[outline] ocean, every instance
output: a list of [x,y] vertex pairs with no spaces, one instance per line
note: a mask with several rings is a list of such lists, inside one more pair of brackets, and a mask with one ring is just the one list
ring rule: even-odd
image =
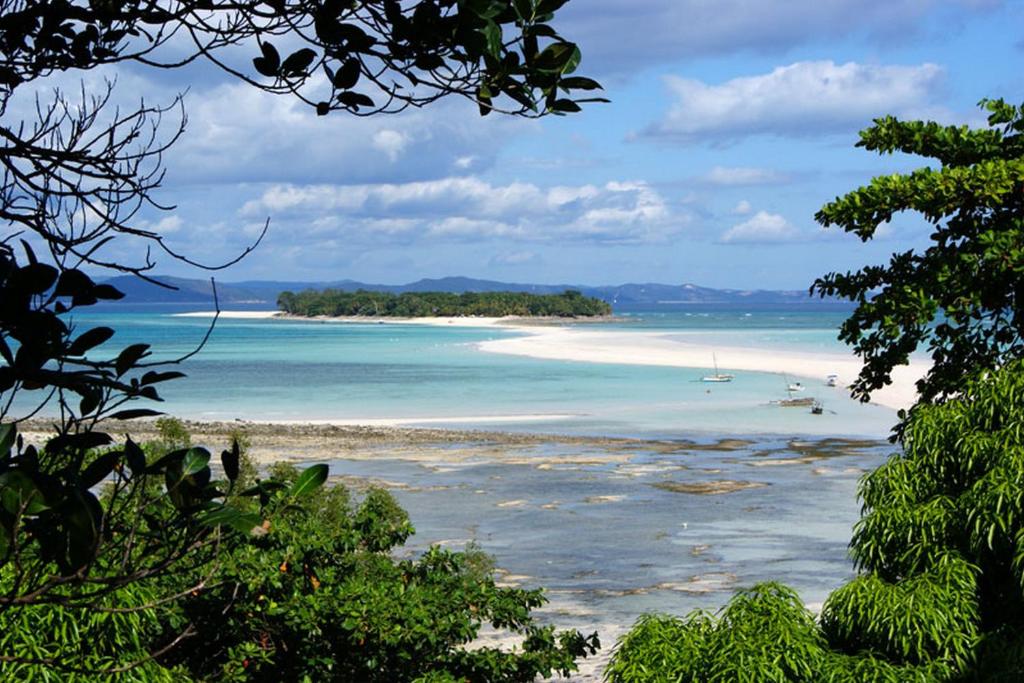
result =
[[[708,356],[706,369],[695,369],[548,360],[483,353],[477,343],[518,333],[501,329],[380,324],[332,324],[290,320],[221,318],[204,349],[181,367],[189,377],[163,385],[164,410],[181,417],[209,420],[307,421],[403,420],[412,425],[493,427],[610,436],[679,437],[749,434],[779,434],[884,437],[895,420],[895,410],[849,400],[844,389],[825,387],[825,377],[793,378],[771,373],[739,372],[733,383],[711,385],[699,382],[701,375],[712,371],[714,359]],[[845,310],[834,307],[731,307],[679,305],[617,312],[622,321],[586,325],[587,329],[635,330],[703,344],[813,353],[845,353],[835,334]],[[114,349],[138,342],[152,343],[156,358],[168,359],[187,354],[202,340],[210,321],[173,315],[189,308],[165,305],[130,309],[113,307],[76,316],[79,329],[106,324],[118,331],[106,348]],[[771,403],[787,396],[786,385],[801,379],[826,409],[821,416]],[[728,370],[727,358],[718,358],[724,372]]]
[[[546,587],[551,601],[542,616],[558,626],[600,631],[607,647],[645,610],[682,614],[696,607],[716,609],[736,590],[768,579],[792,584],[812,608],[854,573],[845,548],[858,515],[857,480],[894,450],[884,440],[896,418],[895,410],[850,400],[842,388],[825,386],[824,377],[803,377],[809,393],[823,401],[824,415],[772,404],[797,377],[739,371],[731,384],[706,385],[698,380],[707,369],[543,360],[482,352],[478,343],[518,332],[493,328],[376,324],[338,324],[288,320],[227,318],[219,321],[202,351],[181,366],[189,377],[162,385],[162,411],[199,420],[326,421],[400,420],[409,425],[568,435],[579,440],[506,447],[483,438],[448,452],[443,444],[426,456],[390,449],[357,459],[322,454],[334,476],[389,487],[409,512],[417,531],[404,552],[416,553],[435,543],[458,548],[472,540],[494,556],[505,577],[517,586]],[[812,354],[846,352],[835,336],[847,309],[837,308],[673,306],[617,311],[620,320],[586,327],[661,334],[687,341]],[[191,352],[207,332],[208,319],[175,316],[187,307],[109,307],[75,317],[79,329],[105,324],[117,329],[110,350],[139,342],[151,343],[158,358],[169,359]],[[608,437],[628,437],[636,441],[599,441]]]

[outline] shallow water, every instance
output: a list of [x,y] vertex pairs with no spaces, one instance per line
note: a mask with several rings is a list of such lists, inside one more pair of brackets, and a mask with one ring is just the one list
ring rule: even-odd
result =
[[[410,325],[328,324],[300,321],[221,319],[205,348],[183,367],[190,377],[163,385],[167,411],[195,419],[313,420],[416,419],[439,418],[456,427],[467,424],[458,418],[474,417],[474,426],[509,426],[501,416],[541,415],[546,419],[511,426],[516,429],[594,434],[683,436],[752,433],[885,436],[895,419],[895,411],[850,400],[842,389],[825,387],[821,377],[808,380],[809,394],[823,400],[826,414],[812,417],[806,409],[779,408],[769,402],[784,397],[787,378],[768,373],[738,372],[733,383],[710,385],[698,381],[703,370],[543,360],[484,353],[476,349],[476,343],[516,333],[504,330]],[[753,318],[740,310],[705,316],[686,311],[669,314],[632,313],[632,322],[610,324],[614,327],[640,329],[646,327],[680,335],[701,335],[732,344],[743,343],[762,349],[842,350],[832,328],[842,316],[830,311],[800,313],[763,311]],[[162,359],[188,353],[203,337],[209,321],[171,316],[173,309],[164,307],[136,313],[115,309],[78,316],[79,329],[108,324],[117,330],[111,349],[138,342],[151,343]],[[551,421],[551,415],[571,416]],[[791,317],[794,328],[783,327]]]
[[[459,547],[477,540],[514,584],[547,588],[551,603],[543,613],[560,626],[603,631],[606,646],[643,611],[683,613],[697,607],[716,609],[737,589],[765,580],[781,580],[798,589],[806,603],[815,604],[853,574],[846,548],[859,511],[854,492],[860,474],[878,465],[891,448],[876,441],[871,446],[814,442],[829,435],[884,439],[896,417],[893,410],[853,402],[839,389],[808,383],[808,393],[824,400],[825,415],[770,405],[769,400],[784,397],[785,379],[773,374],[738,372],[733,383],[709,386],[698,381],[700,370],[539,360],[480,352],[475,344],[515,332],[493,329],[232,319],[219,321],[204,351],[184,366],[190,377],[164,385],[165,410],[179,416],[210,420],[287,420],[391,418],[442,418],[434,426],[714,442],[742,435],[749,442],[726,448],[620,447],[558,443],[497,448],[483,444],[473,458],[403,459],[390,452],[379,458],[331,461],[333,476],[388,482],[418,529],[407,550],[416,553],[434,542]],[[632,319],[606,326],[705,338],[714,344],[754,346],[763,349],[844,352],[834,333],[844,314],[833,310],[701,310],[691,308],[631,313]],[[208,321],[172,316],[172,306],[134,311],[116,308],[77,317],[79,328],[111,324],[118,332],[111,347],[150,342],[164,359],[187,353],[203,338]],[[563,415],[559,419],[508,423],[499,417],[513,415]],[[710,495],[687,491],[727,489],[735,484],[740,490]]]
[[[797,589],[807,604],[821,603],[828,593],[854,573],[847,552],[851,528],[858,515],[855,493],[858,477],[881,462],[892,447],[879,443],[808,443],[761,436],[748,446],[735,449],[685,449],[675,452],[638,447],[627,450],[558,444],[508,449],[496,456],[482,444],[479,457],[446,464],[388,458],[331,462],[332,473],[388,483],[419,529],[409,545],[410,553],[436,543],[458,548],[476,540],[520,586],[546,588],[552,601],[545,614],[556,624],[617,634],[646,610],[681,614],[698,607],[718,609],[735,590],[766,580],[781,580]],[[757,486],[715,495],[679,493],[654,485],[666,482],[723,486],[722,482]]]

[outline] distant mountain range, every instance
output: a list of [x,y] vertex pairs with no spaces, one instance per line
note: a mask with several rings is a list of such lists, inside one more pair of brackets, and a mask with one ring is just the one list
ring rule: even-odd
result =
[[[653,283],[630,283],[613,286],[593,286],[566,284],[550,285],[510,283],[461,277],[448,277],[437,279],[423,279],[404,285],[380,285],[347,280],[328,282],[249,281],[235,282],[217,282],[217,295],[222,308],[232,304],[263,304],[274,309],[280,292],[330,288],[348,290],[360,289],[396,293],[425,291],[458,293],[470,291],[481,292],[505,291],[528,292],[540,294],[560,293],[568,289],[575,289],[588,296],[596,297],[615,305],[631,306],[665,304],[822,304],[822,299],[809,297],[807,290],[747,290],[707,288],[691,284],[672,285]],[[213,299],[210,280],[154,276],[158,280],[178,289],[169,289],[160,287],[131,276],[121,276],[104,280],[126,294],[125,303],[164,303],[210,305]],[[826,299],[824,303],[836,303]]]

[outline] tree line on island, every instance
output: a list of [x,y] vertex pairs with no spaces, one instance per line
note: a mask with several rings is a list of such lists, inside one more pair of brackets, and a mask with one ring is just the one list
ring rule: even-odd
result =
[[597,298],[583,296],[578,290],[567,290],[560,294],[534,294],[522,292],[465,292],[460,294],[445,292],[408,292],[400,294],[362,290],[352,292],[332,289],[322,291],[308,290],[296,293],[287,290],[277,297],[278,308],[288,314],[308,317],[323,316],[346,317],[448,317],[471,316],[494,317],[516,316],[523,317],[555,317],[566,318],[608,316],[612,311],[610,304]]

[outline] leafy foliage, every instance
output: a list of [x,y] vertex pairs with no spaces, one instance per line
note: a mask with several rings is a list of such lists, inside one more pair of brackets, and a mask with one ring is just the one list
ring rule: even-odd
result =
[[[326,466],[309,467],[291,481],[257,480],[237,441],[220,458],[228,482],[213,482],[209,450],[191,444],[176,422],[163,422],[164,443],[147,451],[128,438],[120,444],[98,427],[104,418],[132,419],[160,413],[124,405],[137,399],[161,400],[155,385],[182,375],[148,361],[149,345],[135,344],[107,357],[113,328],[75,329],[74,313],[98,301],[122,298],[115,288],[96,283],[84,272],[96,267],[146,276],[155,265],[150,247],[183,262],[207,268],[170,248],[161,235],[137,224],[140,210],[168,208],[153,196],[163,180],[162,158],[185,129],[181,96],[168,106],[141,105],[133,111],[108,110],[113,84],[71,100],[58,89],[32,107],[12,107],[16,91],[45,92],[48,77],[123,62],[170,70],[202,58],[262,91],[297,97],[322,115],[338,110],[361,116],[423,106],[452,94],[473,100],[483,115],[495,110],[528,116],[570,113],[594,98],[576,96],[601,88],[595,81],[573,74],[582,58],[576,45],[562,38],[549,23],[566,0],[361,0],[354,2],[275,0],[268,2],[15,0],[0,10],[0,217],[7,229],[0,237],[0,590],[0,666],[13,677],[71,680],[77,677],[116,676],[157,680],[157,659],[196,632],[178,606],[179,601],[214,584],[219,552],[254,553],[253,572],[261,556],[252,539],[274,545],[276,517],[296,515],[327,479]],[[363,529],[367,567],[409,532],[393,505],[375,495],[353,518]],[[549,631],[532,628],[514,607],[501,607],[501,619],[524,631],[537,671],[571,665],[569,653],[587,648],[579,634],[556,646]],[[34,413],[48,405],[57,412],[54,434],[41,449],[21,441],[11,412],[15,395],[38,399]],[[135,263],[105,255],[108,245],[119,238],[143,242],[145,256]],[[527,611],[540,597],[508,598]],[[24,262],[17,263],[14,240],[23,233]],[[167,134],[161,123],[174,112],[179,124]],[[44,247],[47,263],[40,261],[27,242]],[[238,647],[263,650],[241,637]],[[494,655],[513,669],[527,666]]]
[[[474,548],[462,553],[433,548],[417,559],[397,561],[390,554],[414,531],[407,516],[386,491],[372,488],[357,506],[342,487],[328,487],[313,493],[302,508],[278,517],[269,533],[253,542],[228,541],[219,585],[181,604],[185,616],[195,628],[197,637],[171,655],[198,679],[239,680],[248,679],[396,681],[448,674],[455,680],[494,681],[532,681],[536,676],[575,670],[575,659],[596,650],[596,635],[585,638],[576,631],[561,633],[534,624],[530,611],[544,602],[541,592],[496,587],[488,558]],[[522,650],[514,653],[491,647],[465,649],[485,624],[520,637]],[[282,465],[274,473],[294,489],[301,488],[303,474]],[[287,502],[283,491],[272,496],[271,507]]]
[[[323,486],[326,468],[276,465],[267,479],[233,495],[238,520],[264,520],[257,527],[231,532],[232,520],[220,511],[205,517],[225,523],[216,544],[198,545],[175,571],[154,574],[118,585],[98,599],[85,602],[74,585],[66,591],[67,600],[56,600],[0,611],[0,653],[18,653],[14,658],[0,657],[0,677],[48,681],[94,680],[98,671],[128,681],[249,680],[385,681],[426,680],[522,681],[575,670],[577,658],[595,652],[598,638],[536,625],[530,611],[545,602],[541,592],[495,586],[491,559],[474,547],[459,553],[433,548],[417,559],[395,560],[391,554],[414,531],[407,516],[388,492],[372,488],[358,504],[340,486]],[[136,511],[138,533],[147,534],[175,520],[176,511],[158,494]],[[485,624],[518,640],[520,649],[467,648]],[[149,460],[161,461],[169,453],[161,441],[143,445]],[[10,563],[0,568],[0,588],[9,589],[19,576]],[[111,483],[100,500],[107,508],[116,490]],[[254,466],[240,450],[238,472]],[[147,492],[159,494],[159,482],[152,482]],[[113,559],[103,554],[97,564]],[[230,490],[230,481],[216,484]]]
[[923,406],[913,412],[903,433],[903,451],[863,478],[859,491],[865,508],[850,547],[862,575],[830,594],[817,625],[790,590],[765,583],[739,595],[714,619],[699,611],[683,620],[646,616],[620,641],[607,676],[611,681],[968,681],[1019,680],[1024,672],[1024,479],[1024,361],[1016,361],[995,372],[984,371],[966,384],[960,397],[940,405]]
[[926,403],[957,395],[970,375],[981,368],[994,369],[1024,355],[1024,134],[1024,109],[999,100],[981,102],[989,114],[989,128],[979,129],[917,121],[905,122],[886,116],[861,133],[860,147],[884,154],[898,152],[934,158],[940,166],[874,178],[871,183],[826,205],[815,216],[823,226],[838,226],[866,241],[882,226],[904,212],[917,212],[934,227],[930,245],[922,254],[912,250],[895,254],[887,266],[871,266],[855,272],[829,274],[815,281],[811,292],[855,300],[858,307],[842,327],[840,335],[865,361],[852,390],[865,401],[873,392],[889,383],[893,368],[908,362],[910,354],[923,345],[931,355],[932,366],[918,385],[921,399]]
[[278,307],[288,313],[302,315],[408,317],[441,316],[533,316],[588,317],[612,314],[610,305],[598,299],[584,296],[579,291],[569,290],[559,295],[541,295],[519,292],[468,292],[460,294],[441,292],[409,292],[396,295],[391,293],[360,290],[353,292],[327,289],[323,291],[307,290],[299,293],[283,292],[278,298]]
[[[583,102],[607,101],[591,95],[602,87],[591,79],[574,74],[582,59],[579,48],[556,31],[551,22],[566,0],[363,0],[351,2],[312,0],[130,0],[126,2],[85,2],[81,0],[19,0],[4,4],[0,17],[0,139],[0,220],[48,244],[56,264],[88,265],[142,275],[156,266],[149,249],[199,267],[222,268],[242,258],[259,244],[266,230],[234,260],[209,267],[172,248],[159,233],[136,225],[136,218],[144,208],[168,208],[154,196],[163,181],[162,157],[184,132],[185,112],[181,95],[166,105],[143,105],[133,111],[108,111],[114,84],[70,98],[59,89],[35,107],[8,107],[17,91],[48,92],[45,80],[59,73],[92,70],[109,64],[128,63],[148,69],[175,69],[200,59],[259,90],[300,100],[319,116],[338,111],[357,116],[394,113],[456,95],[473,101],[483,116],[494,111],[529,117],[578,112]],[[104,255],[111,240],[122,239],[147,247],[138,261]],[[19,111],[30,111],[34,120],[13,120]]]

